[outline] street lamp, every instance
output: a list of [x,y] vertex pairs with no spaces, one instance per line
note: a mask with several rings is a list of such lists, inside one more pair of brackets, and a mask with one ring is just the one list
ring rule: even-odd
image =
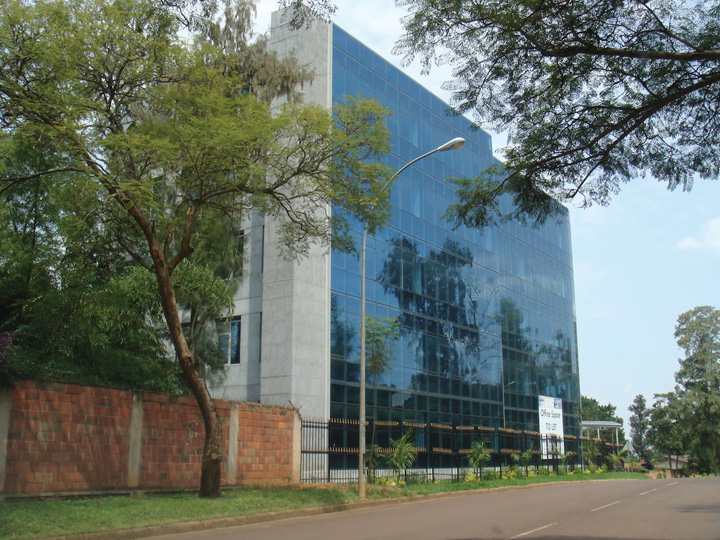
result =
[[[502,394],[503,406],[502,411],[503,409],[503,428],[506,428],[506,421],[505,400],[505,391],[510,387],[514,385],[516,381],[514,380],[507,384],[508,385],[503,384],[503,390]],[[504,382],[504,369],[502,379]]]
[[[369,225],[367,219],[363,226],[363,231],[361,253],[361,302],[360,343],[360,384],[359,439],[358,494],[361,499],[365,499],[365,459],[366,435],[365,431],[366,417],[366,346],[365,342],[366,324],[365,318],[366,290],[366,248]],[[401,172],[418,161],[435,153],[440,152],[459,149],[465,144],[465,138],[457,137],[430,151],[408,162],[393,174],[378,193],[382,194],[388,188]]]

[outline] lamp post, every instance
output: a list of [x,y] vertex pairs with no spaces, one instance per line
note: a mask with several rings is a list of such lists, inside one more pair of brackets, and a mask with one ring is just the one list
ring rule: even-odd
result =
[[[503,390],[502,394],[503,406],[502,408],[503,412],[503,428],[506,428],[506,421],[505,400],[505,392],[510,386],[514,385],[516,381],[514,380],[507,384],[508,385],[503,384]],[[502,380],[504,381],[504,374],[503,372]]]
[[[365,431],[366,417],[366,346],[365,342],[366,324],[365,318],[366,290],[366,250],[368,231],[368,222],[364,221],[361,254],[361,311],[360,334],[360,399],[359,410],[359,446],[358,455],[359,459],[358,472],[358,494],[361,499],[365,499],[365,465],[366,435]],[[440,152],[459,149],[464,145],[466,139],[457,137],[430,151],[408,162],[393,174],[378,193],[383,194],[401,172],[418,161],[435,153]]]

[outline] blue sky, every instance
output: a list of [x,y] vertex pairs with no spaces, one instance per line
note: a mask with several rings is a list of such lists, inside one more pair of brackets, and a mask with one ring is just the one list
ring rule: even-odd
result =
[[[673,334],[678,315],[698,305],[720,306],[720,182],[697,181],[691,192],[669,192],[654,179],[640,179],[627,184],[608,207],[594,206],[588,209],[571,208],[581,392],[585,395],[616,406],[618,414],[627,421],[629,414],[627,409],[636,395],[642,393],[651,404],[653,394],[672,391],[681,350],[677,346]],[[401,17],[406,13],[387,0],[335,0],[339,10],[333,18],[336,23],[395,65],[400,65],[402,59],[392,54],[393,45],[402,33]],[[442,89],[442,83],[451,78],[450,70],[443,66],[434,69],[426,76],[421,75],[419,64],[402,67],[406,72],[446,101],[450,95]],[[271,12],[277,8],[277,0],[259,0],[256,28],[261,32],[268,28]],[[494,148],[504,145],[504,137],[493,134]]]
[[620,416],[628,418],[627,408],[637,394],[642,393],[650,403],[653,394],[672,390],[681,352],[673,336],[677,316],[698,305],[720,306],[720,182],[697,181],[690,192],[670,191],[653,179],[640,179],[627,184],[609,206],[586,209],[571,209],[581,390],[583,394],[616,405]]

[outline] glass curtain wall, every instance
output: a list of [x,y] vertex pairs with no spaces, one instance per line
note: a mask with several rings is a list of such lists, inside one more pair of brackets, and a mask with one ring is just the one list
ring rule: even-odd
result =
[[[332,98],[341,103],[347,94],[377,98],[394,112],[389,121],[393,148],[388,164],[397,169],[414,158],[459,135],[467,140],[462,150],[434,154],[404,171],[394,182],[391,196],[393,217],[390,225],[367,240],[367,316],[397,320],[402,327],[389,368],[375,378],[368,367],[367,392],[368,417],[384,421],[426,422],[538,430],[538,394],[563,398],[565,434],[578,435],[579,393],[569,222],[566,213],[537,230],[512,223],[480,230],[458,227],[441,217],[456,197],[450,177],[473,177],[493,162],[490,136],[463,117],[447,115],[449,106],[338,27],[333,28]],[[331,417],[358,419],[359,386],[360,256],[333,251],[331,257]],[[361,223],[354,223],[356,246],[360,246]]]

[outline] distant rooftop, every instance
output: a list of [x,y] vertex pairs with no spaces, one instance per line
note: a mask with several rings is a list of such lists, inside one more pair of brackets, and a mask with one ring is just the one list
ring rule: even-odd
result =
[[581,421],[581,429],[595,429],[593,430],[602,429],[615,429],[622,428],[622,424],[618,422],[610,421]]

